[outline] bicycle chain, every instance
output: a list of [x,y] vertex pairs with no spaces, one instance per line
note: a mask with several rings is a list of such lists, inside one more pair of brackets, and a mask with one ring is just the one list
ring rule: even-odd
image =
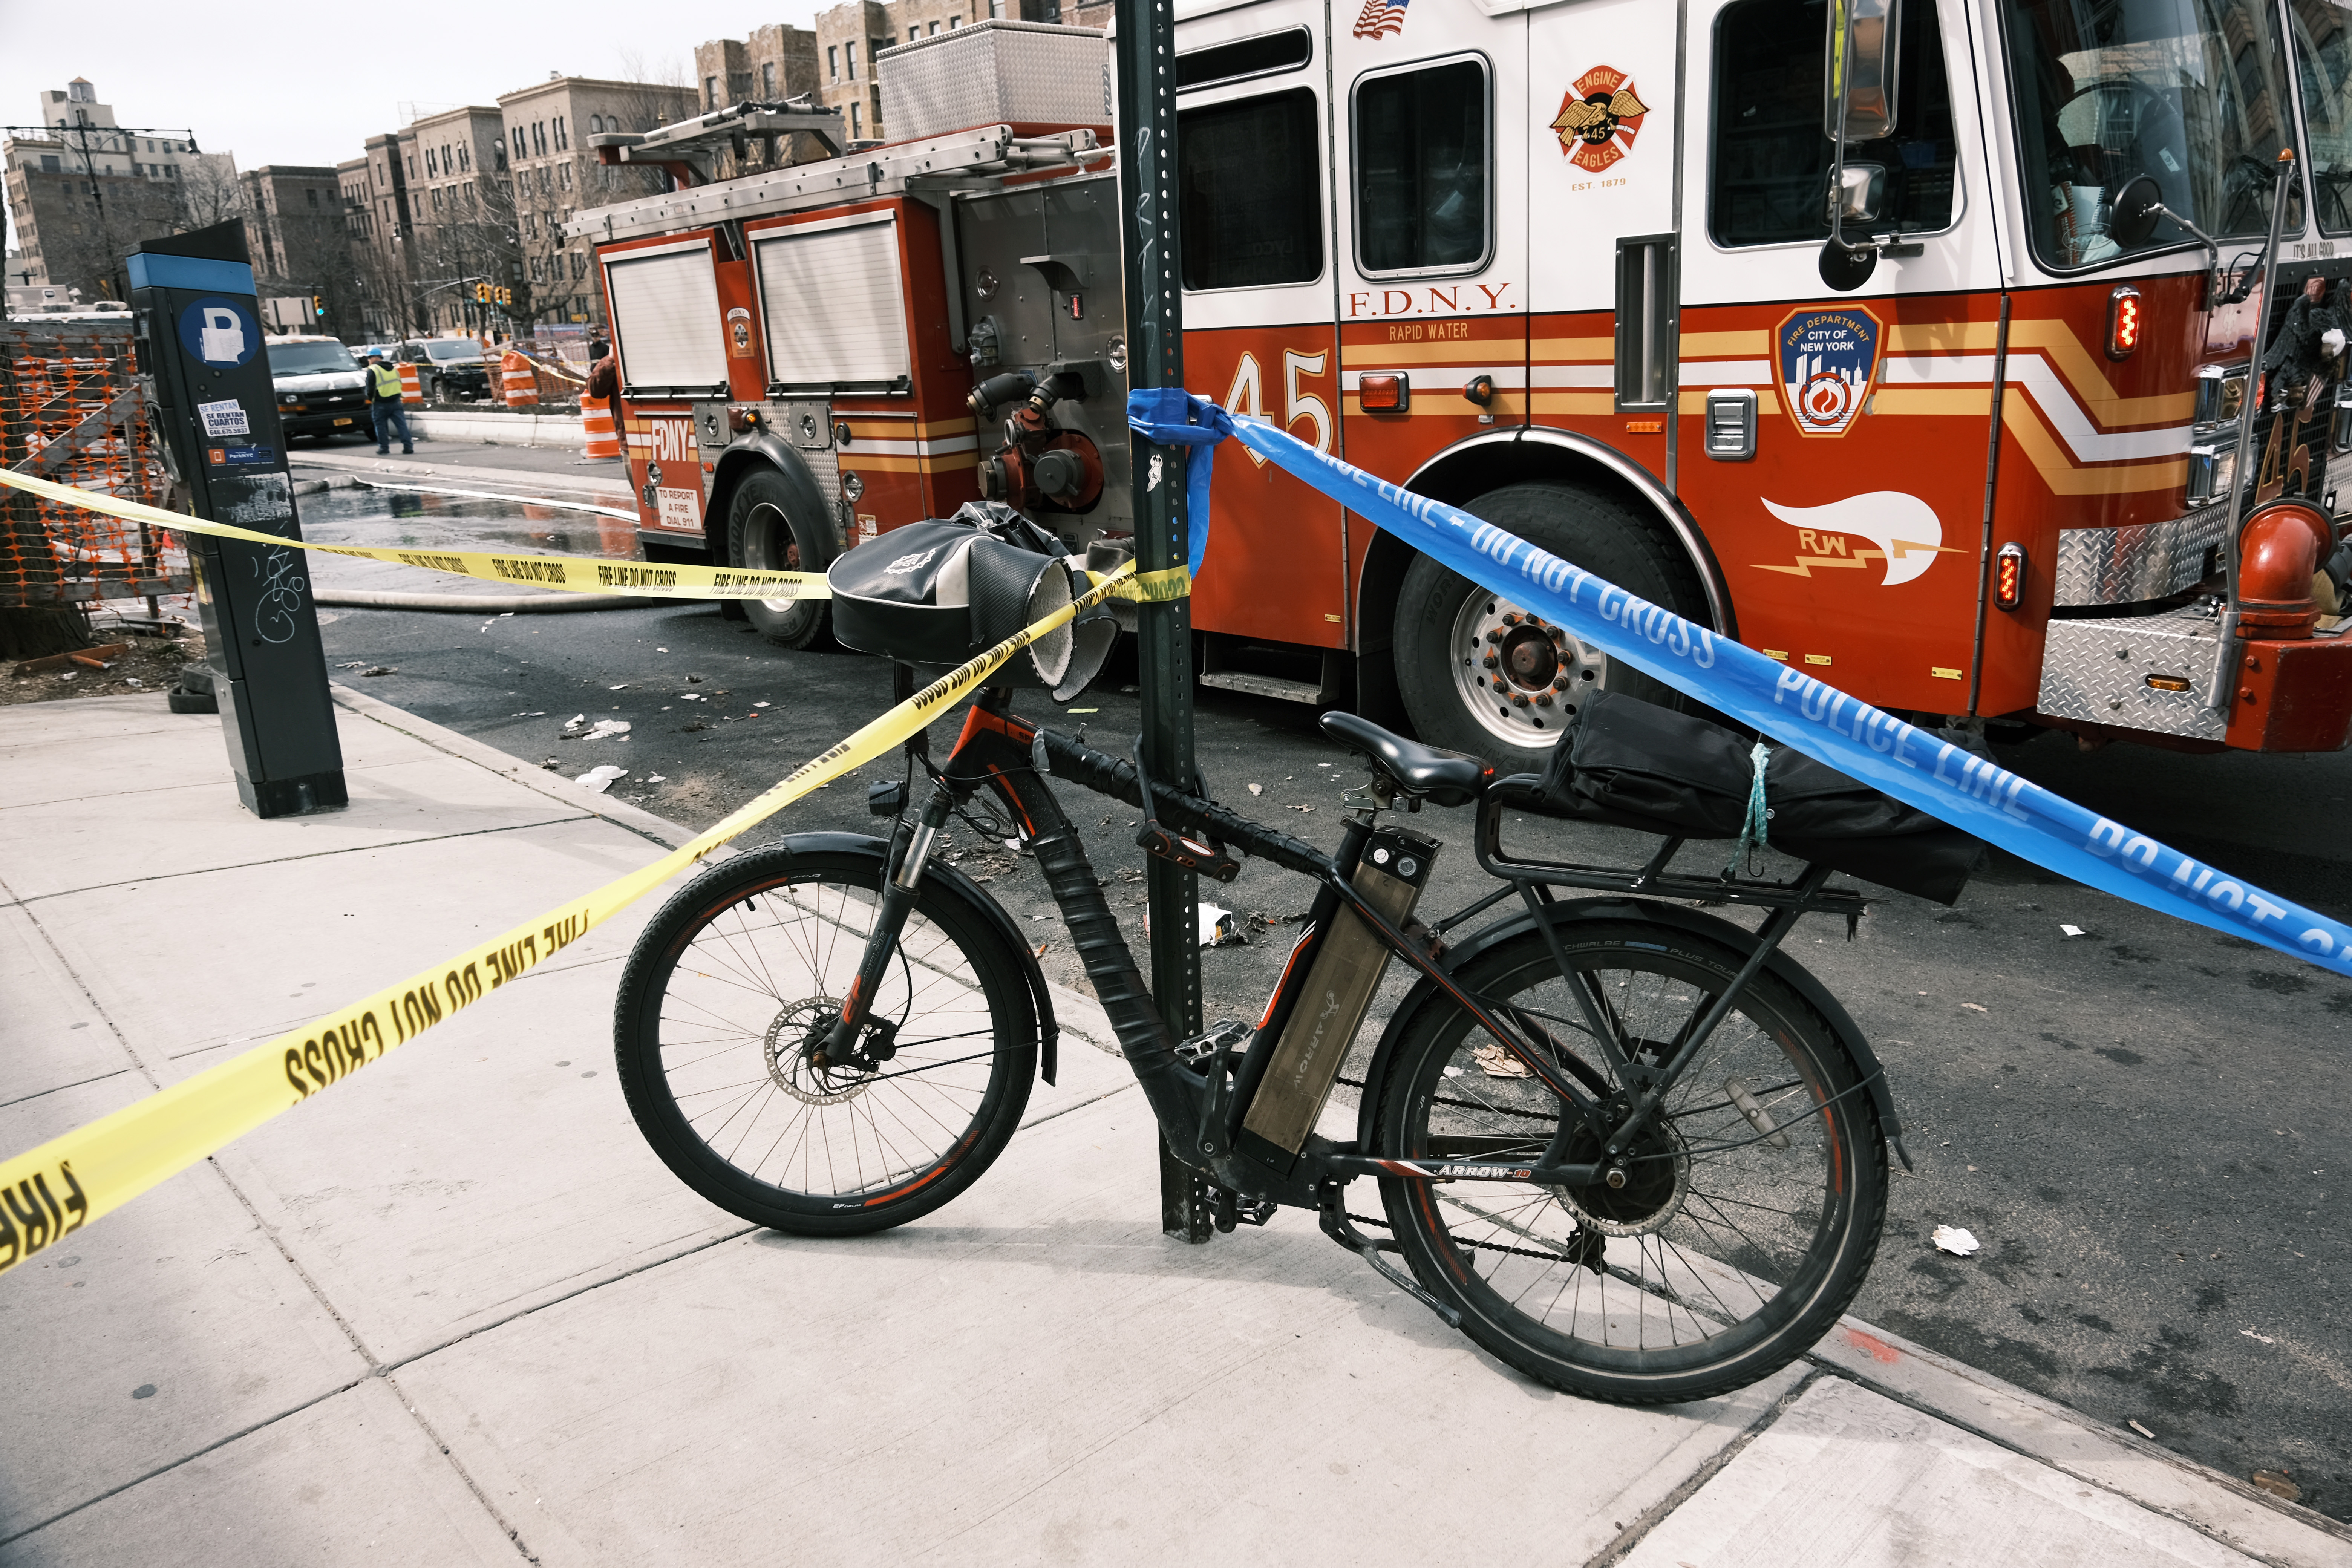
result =
[[[1454,1245],[1478,1250],[1491,1250],[1512,1255],[1528,1257],[1553,1263],[1575,1264],[1576,1260],[1560,1252],[1538,1251],[1500,1244],[1473,1241],[1454,1237]],[[1349,1212],[1346,1216],[1356,1223],[1371,1225],[1383,1229],[1394,1229],[1387,1222]]]

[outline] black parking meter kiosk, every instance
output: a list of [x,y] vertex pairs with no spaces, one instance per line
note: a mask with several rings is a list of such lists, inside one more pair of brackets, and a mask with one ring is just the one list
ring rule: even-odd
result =
[[[142,374],[150,381],[152,423],[167,467],[190,497],[194,515],[291,540],[300,537],[242,222],[142,242],[126,258]],[[200,606],[230,759],[245,806],[264,818],[334,809],[348,804],[342,761],[308,569],[301,551],[190,534]]]

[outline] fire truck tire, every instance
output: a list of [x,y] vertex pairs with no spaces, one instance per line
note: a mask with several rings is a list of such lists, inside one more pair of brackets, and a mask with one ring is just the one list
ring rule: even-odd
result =
[[[1503,773],[1539,771],[1584,693],[1605,689],[1677,707],[1681,700],[1672,689],[1617,662],[1425,556],[1416,556],[1402,577],[1394,626],[1393,655],[1399,695],[1423,741],[1485,757]],[[1562,484],[1531,481],[1497,489],[1465,504],[1465,510],[1664,607],[1704,619],[1696,575],[1669,542],[1631,509],[1601,495]]]
[[[765,468],[744,478],[735,489],[729,510],[727,559],[730,564],[746,569],[822,572],[838,551],[832,524],[813,485],[793,483],[791,476]],[[744,600],[744,614],[754,628],[772,642],[790,648],[805,648],[829,628],[829,606],[824,600]]]

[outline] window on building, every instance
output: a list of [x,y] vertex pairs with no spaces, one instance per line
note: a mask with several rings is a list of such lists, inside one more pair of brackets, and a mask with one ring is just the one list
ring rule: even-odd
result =
[[525,129],[519,124],[512,129],[512,139],[514,154],[518,159],[528,154]]
[[585,258],[582,254],[575,253],[571,256],[571,276],[573,280],[583,279],[585,275]]
[[425,158],[426,174],[430,176],[437,174],[436,163],[436,153],[434,149],[428,148],[425,152]]
[[548,150],[545,121],[534,121],[531,128],[531,137],[533,152],[536,155],[544,156]]
[[1358,263],[1369,276],[1474,269],[1484,263],[1490,251],[1491,110],[1485,58],[1470,57],[1366,78],[1356,86],[1353,115]]
[[460,142],[457,148],[458,165],[461,172],[470,172],[470,149],[466,143]]
[[989,0],[988,16],[992,19],[1002,19],[1005,14],[1005,0]]
[[1319,180],[1320,118],[1313,91],[1301,88],[1181,112],[1177,122],[1183,287],[1193,290],[1308,282],[1323,272],[1323,201]]
[[178,179],[178,169],[177,164],[164,166],[168,177],[173,180]]
[[828,78],[830,81],[837,82],[841,79],[839,67],[838,46],[827,46]]
[[318,190],[314,188],[306,189],[307,205],[311,208],[315,209],[320,205]]
[[706,76],[704,87],[705,110],[719,108],[719,79],[716,75]]
[[59,156],[44,154],[40,159],[40,166],[44,173],[61,173],[61,163]]
[[530,280],[536,283],[544,281],[543,261],[540,256],[534,254],[530,260]]
[[569,191],[572,187],[572,165],[568,161],[559,165],[559,188]]
[[947,23],[948,29],[951,31],[959,28],[962,19],[960,15],[950,16]]
[[569,145],[565,116],[556,116],[551,120],[553,146],[558,150],[566,150]]
[[537,216],[535,212],[526,211],[524,215],[524,229],[526,237],[536,238],[536,219]]
[[501,139],[496,143],[494,173],[504,174],[509,166],[505,140]]
[[848,80],[857,80],[857,53],[858,46],[854,41],[844,46],[845,55]]
[[853,102],[849,107],[849,121],[852,141],[863,139],[859,104]]
[[406,163],[409,178],[413,181],[417,177],[416,162],[415,155],[412,153],[406,156]]
[[921,28],[920,24],[909,24],[907,30],[908,42],[916,41],[921,35]]
[[775,64],[772,62],[763,62],[760,68],[762,100],[772,101],[776,99],[777,91]]
[[443,209],[443,188],[436,185],[430,188],[430,203],[432,210],[438,212]]

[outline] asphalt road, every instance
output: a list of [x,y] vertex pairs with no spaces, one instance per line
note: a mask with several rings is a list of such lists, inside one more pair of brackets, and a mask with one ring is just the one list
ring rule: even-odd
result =
[[[1882,1253],[1855,1310],[1862,1316],[2240,1478],[2261,1468],[2291,1475],[2307,1505],[2352,1520],[2352,1239],[2342,1195],[2352,1189],[2352,984],[2294,959],[2126,904],[1999,854],[1950,910],[1895,894],[1876,905],[1853,942],[1824,920],[1789,943],[1858,1018],[1884,1060],[1918,1170],[1898,1177]],[[784,653],[709,607],[498,618],[376,611],[326,611],[325,643],[338,679],[522,758],[577,775],[604,762],[629,768],[614,793],[677,822],[707,826],[887,705],[887,668],[841,652]],[[2352,792],[2352,758],[2185,757],[2122,744],[2083,755],[2067,737],[2048,735],[2000,753],[2016,772],[2242,877],[2340,918],[2352,918],[2352,849],[2336,832]],[[1312,842],[1337,844],[1343,787],[1361,778],[1304,707],[1202,691],[1197,751],[1221,798]],[[338,491],[304,501],[305,528],[320,539],[618,552],[627,543],[586,513]],[[1252,944],[1202,954],[1209,1016],[1255,1016],[1273,982],[1305,885],[1255,862],[1213,900],[1276,921]],[[1034,934],[1056,979],[1084,986],[1034,868],[958,828],[950,849]],[[1128,806],[1071,801],[1098,869],[1140,916],[1141,888]],[[885,763],[819,792],[761,831],[869,830],[863,784],[900,771]],[[1452,842],[1423,910],[1456,909],[1486,890],[1470,853],[1467,813],[1431,811],[1415,824]],[[1511,840],[1553,854],[1632,859],[1655,841],[1613,830],[1540,821],[1517,826]],[[1113,675],[1065,718],[1115,751],[1136,731],[1139,701]],[[458,586],[319,558],[322,580],[446,591]],[[585,742],[560,736],[573,714],[629,721],[627,740]],[[1937,1253],[1927,1237],[1941,1223],[1969,1227],[1984,1249],[1966,1260]]]

